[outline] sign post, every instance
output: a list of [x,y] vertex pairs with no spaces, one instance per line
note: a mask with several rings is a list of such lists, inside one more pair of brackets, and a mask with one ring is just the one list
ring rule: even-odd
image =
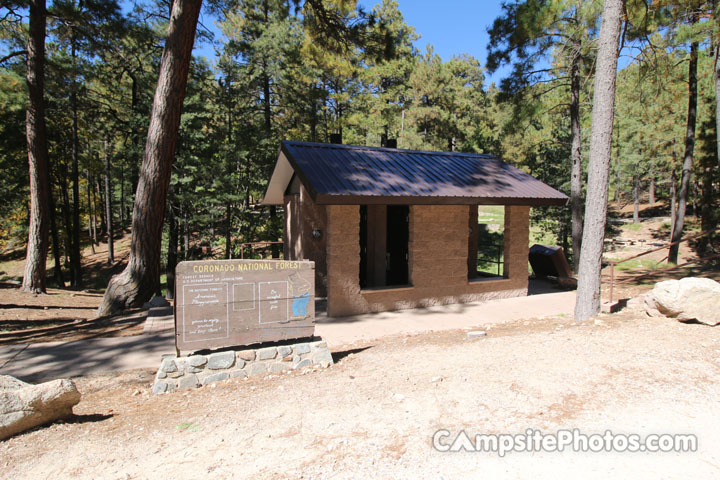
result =
[[220,260],[216,261],[189,261],[179,263],[176,268],[176,290],[175,315],[176,349],[189,351],[312,337],[314,333],[315,305],[314,278],[314,261],[263,260]]

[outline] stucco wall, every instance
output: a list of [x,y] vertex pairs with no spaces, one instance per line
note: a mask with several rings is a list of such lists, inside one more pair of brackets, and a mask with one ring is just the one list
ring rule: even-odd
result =
[[469,209],[468,205],[432,206],[411,206],[409,229],[409,271],[412,287],[371,290],[361,290],[359,286],[359,205],[327,207],[328,315],[339,316],[425,306],[527,295],[528,281],[527,261],[528,257],[529,207],[507,206],[505,217],[505,271],[508,278],[496,279],[468,280]]
[[[307,191],[296,177],[289,187],[287,193],[284,197],[285,225],[283,242],[284,258],[291,260],[310,260],[315,262],[315,275],[316,279],[315,294],[320,297],[326,296],[327,275],[326,260],[326,206],[315,204]],[[313,238],[312,233],[313,229],[321,230],[321,237],[317,239]]]

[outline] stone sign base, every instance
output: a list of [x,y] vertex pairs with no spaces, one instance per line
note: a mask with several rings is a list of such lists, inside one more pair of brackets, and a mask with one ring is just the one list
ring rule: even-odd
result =
[[231,378],[241,378],[269,373],[280,373],[290,370],[294,370],[315,365],[326,367],[334,362],[325,340],[266,347],[255,349],[229,350],[204,355],[178,356],[173,355],[163,356],[161,365],[156,375],[152,392],[156,394],[198,387]]

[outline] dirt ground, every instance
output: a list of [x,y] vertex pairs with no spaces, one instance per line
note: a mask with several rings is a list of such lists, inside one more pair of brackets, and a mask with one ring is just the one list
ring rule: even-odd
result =
[[102,243],[95,248],[95,253],[88,247],[83,250],[84,289],[64,288],[48,288],[46,295],[29,295],[21,291],[19,286],[24,266],[24,258],[13,257],[0,262],[0,278],[5,278],[0,284],[0,346],[4,344],[49,342],[56,341],[69,341],[100,336],[121,336],[138,335],[142,333],[144,319],[131,315],[124,315],[120,317],[95,319],[96,312],[102,300],[104,286],[111,275],[121,271],[126,262],[129,251],[130,235],[126,234],[115,241],[116,263],[107,265],[107,244]]
[[[485,339],[467,341],[465,332],[458,331],[386,338],[372,343],[341,346],[334,353],[337,363],[328,369],[308,370],[279,376],[223,382],[196,390],[155,396],[150,393],[151,370],[76,379],[83,396],[72,421],[40,428],[0,443],[0,478],[66,478],[432,478],[576,478],[720,478],[720,418],[716,412],[720,395],[720,329],[645,316],[638,311],[625,311],[578,325],[565,318],[530,320],[488,329]],[[494,453],[442,453],[431,449],[431,438],[438,429],[469,433],[524,433],[528,427],[551,433],[559,429],[579,428],[583,433],[696,434],[700,450],[693,453],[575,453],[511,452],[501,459]]]

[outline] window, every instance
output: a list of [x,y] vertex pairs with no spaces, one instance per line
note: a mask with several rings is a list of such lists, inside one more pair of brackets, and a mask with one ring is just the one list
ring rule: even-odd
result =
[[408,266],[409,216],[409,207],[405,205],[361,205],[360,210],[360,248],[361,252],[360,273],[360,288],[376,288],[381,287],[404,286],[409,285]]
[[471,244],[470,251],[474,253],[474,262],[471,254],[471,258],[468,275],[470,279],[500,277],[504,277],[504,230],[505,206],[480,205],[477,209],[477,217],[476,224],[470,226],[470,240]]

